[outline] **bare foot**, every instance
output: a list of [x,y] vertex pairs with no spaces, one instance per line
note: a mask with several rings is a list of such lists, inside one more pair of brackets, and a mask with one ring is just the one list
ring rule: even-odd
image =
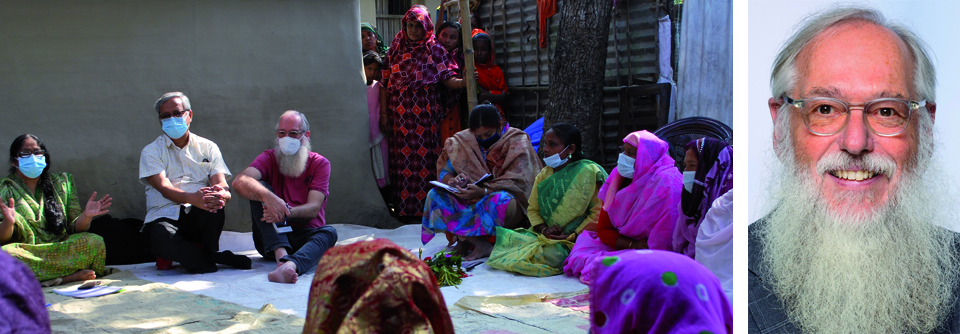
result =
[[81,281],[95,279],[97,274],[92,270],[86,269],[82,269],[70,275],[63,277],[61,284],[66,283],[77,281]]
[[281,283],[296,283],[298,279],[298,276],[296,272],[296,264],[291,261],[286,261],[280,266],[275,269],[275,270],[268,274],[268,280],[272,282]]
[[493,247],[489,242],[485,240],[481,242],[475,242],[475,246],[474,251],[464,258],[465,261],[471,261],[483,258],[489,257],[492,251]]

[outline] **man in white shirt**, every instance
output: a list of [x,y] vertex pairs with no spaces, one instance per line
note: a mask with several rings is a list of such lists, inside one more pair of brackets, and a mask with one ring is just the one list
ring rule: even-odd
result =
[[217,263],[248,270],[251,266],[251,260],[244,256],[236,255],[229,251],[219,252],[219,240],[225,218],[223,207],[232,198],[227,181],[230,172],[224,163],[218,146],[209,140],[191,133],[189,128],[193,115],[188,97],[180,92],[168,92],[155,102],[155,107],[164,133],[142,150],[140,161],[139,180],[146,187],[147,213],[142,231],[150,238],[154,254],[165,259],[178,262],[187,270],[194,273],[205,273],[218,271]]

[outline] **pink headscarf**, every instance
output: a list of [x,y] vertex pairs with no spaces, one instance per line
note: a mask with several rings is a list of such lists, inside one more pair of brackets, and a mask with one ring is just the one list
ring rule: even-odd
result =
[[646,130],[630,133],[622,142],[637,146],[637,153],[634,165],[634,179],[626,188],[617,191],[623,179],[615,167],[598,193],[603,203],[603,208],[608,214],[612,223],[620,233],[632,238],[648,238],[649,249],[671,250],[673,229],[678,217],[678,209],[682,184],[682,176],[678,170],[673,159],[668,153],[668,144]]

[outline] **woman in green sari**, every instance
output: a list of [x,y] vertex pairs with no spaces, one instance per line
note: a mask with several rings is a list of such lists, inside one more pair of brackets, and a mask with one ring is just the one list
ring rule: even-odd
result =
[[94,192],[86,204],[85,210],[81,211],[72,176],[66,173],[54,174],[49,172],[50,155],[39,138],[29,133],[16,138],[10,148],[10,175],[0,181],[0,242],[2,250],[26,264],[40,281],[46,281],[44,285],[54,285],[75,281],[92,279],[104,272],[105,258],[105,246],[102,237],[86,232],[93,217],[107,213],[112,200],[108,194],[98,201]]
[[579,234],[585,229],[594,230],[600,211],[601,205],[597,193],[607,176],[602,167],[591,161],[583,158],[580,149],[582,141],[579,130],[572,125],[563,123],[554,125],[544,133],[542,140],[546,166],[537,175],[529,201],[528,212],[531,228],[510,230],[498,227],[496,232],[497,240],[487,265],[493,268],[515,272],[530,276],[550,276],[562,273],[563,264]]

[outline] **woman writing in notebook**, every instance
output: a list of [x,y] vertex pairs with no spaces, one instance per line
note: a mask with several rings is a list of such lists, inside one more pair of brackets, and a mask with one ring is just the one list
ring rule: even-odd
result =
[[[458,132],[446,141],[442,152],[437,162],[438,178],[441,182],[455,188],[455,192],[435,188],[428,193],[426,200],[421,240],[425,244],[430,241],[438,231],[447,231],[457,236],[458,242],[457,254],[468,255],[464,260],[473,260],[488,257],[493,247],[487,237],[495,234],[498,225],[510,229],[522,227],[527,224],[526,215],[527,201],[537,173],[542,167],[526,133],[518,129],[501,126],[500,114],[493,104],[482,104],[474,108],[469,117],[469,129]],[[486,174],[493,176],[487,181],[473,184],[481,177]]]

